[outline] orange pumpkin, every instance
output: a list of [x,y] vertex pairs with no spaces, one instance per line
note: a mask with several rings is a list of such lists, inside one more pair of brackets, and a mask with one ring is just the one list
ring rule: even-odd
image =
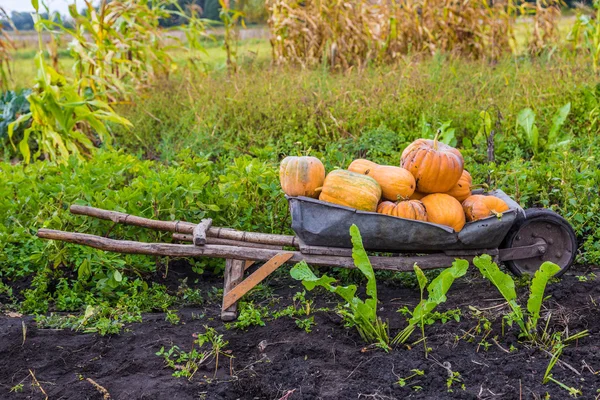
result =
[[317,189],[322,186],[325,178],[325,169],[322,163],[318,158],[309,156],[296,157],[294,156],[288,156],[282,160],[279,171],[280,183],[283,190],[288,196],[304,196],[316,198],[319,196]]
[[375,168],[379,166],[379,164],[370,161],[365,159],[356,159],[349,165],[348,170],[356,173],[368,175],[372,175],[371,173]]
[[401,166],[411,172],[416,179],[417,191],[428,193],[443,193],[451,190],[461,177],[464,165],[464,161],[460,152],[456,149],[436,140],[418,139],[409,145],[403,152],[401,158]]
[[370,171],[369,175],[373,177],[379,184],[381,186],[383,198],[393,201],[397,201],[401,199],[406,199],[414,193],[416,185],[415,179],[410,172],[401,167],[389,166],[378,166]]
[[408,200],[406,201],[402,201],[398,203],[387,201],[380,203],[376,212],[407,219],[423,221],[427,221],[427,214],[425,208],[421,202],[416,200]]
[[510,209],[508,205],[501,199],[497,197],[489,195],[471,195],[462,204],[464,212],[468,221],[474,221],[488,217],[493,215],[497,215]]
[[467,170],[463,170],[461,177],[451,190],[445,193],[457,199],[459,202],[463,202],[467,197],[471,196],[472,177]]
[[454,229],[454,231],[458,232],[465,226],[465,216],[461,204],[452,196],[442,193],[436,193],[424,197],[421,201],[425,207],[429,222],[448,226]]
[[416,191],[408,198],[411,200],[420,200],[424,197],[428,195],[428,194]]
[[336,170],[329,173],[324,181],[319,200],[349,207],[359,210],[375,212],[381,196],[381,188],[377,182],[372,178],[364,174],[360,174],[345,170]]

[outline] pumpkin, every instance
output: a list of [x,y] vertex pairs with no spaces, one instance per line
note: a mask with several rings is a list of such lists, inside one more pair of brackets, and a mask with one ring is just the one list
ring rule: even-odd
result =
[[428,195],[428,194],[416,191],[408,198],[411,200],[420,200],[424,197]]
[[309,156],[298,157],[292,156],[288,156],[281,161],[279,174],[281,187],[288,196],[303,196],[317,198],[318,194],[317,189],[323,185],[325,174],[325,169],[322,163],[318,158]]
[[423,139],[419,139],[411,143],[403,152],[401,158],[401,166],[411,172],[416,180],[416,190],[425,193],[444,193],[450,191],[459,180],[463,172],[464,162],[462,155],[457,149],[437,141],[437,137],[433,140]]
[[397,203],[388,201],[384,201],[379,204],[377,211],[379,213],[407,219],[423,221],[427,221],[427,214],[422,202],[415,200],[408,200]]
[[348,170],[360,174],[371,175],[372,170],[379,166],[379,164],[370,161],[365,159],[356,159],[349,165]]
[[465,226],[465,216],[461,204],[452,196],[442,193],[426,195],[421,201],[425,207],[427,213],[428,221],[434,223],[448,226],[454,229],[454,231],[458,232]]
[[390,166],[378,166],[371,170],[370,169],[369,175],[373,177],[379,184],[382,190],[382,194],[383,198],[393,201],[397,201],[401,199],[406,199],[415,192],[416,181],[410,172],[400,167]]
[[329,173],[324,181],[319,200],[349,207],[359,210],[375,212],[382,193],[380,185],[372,178],[364,174],[360,174],[345,170],[336,170]]
[[445,193],[455,198],[460,202],[463,202],[467,197],[471,196],[472,177],[467,170],[463,170],[463,172],[458,182],[454,186],[454,187]]
[[493,215],[497,215],[510,209],[507,204],[501,199],[497,197],[489,195],[471,195],[461,203],[465,214],[468,221],[474,221],[488,217]]

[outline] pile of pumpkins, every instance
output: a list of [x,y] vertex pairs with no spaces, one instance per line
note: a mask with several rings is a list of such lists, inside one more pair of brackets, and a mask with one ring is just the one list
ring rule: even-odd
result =
[[346,170],[335,170],[326,175],[322,162],[317,157],[286,157],[280,164],[280,181],[283,191],[289,196],[303,196],[317,198],[322,201],[345,206],[359,210],[382,213],[396,217],[429,222],[448,226],[459,232],[467,221],[474,221],[494,215],[499,216],[510,207],[500,198],[489,195],[472,195],[472,178],[464,167],[464,159],[458,150],[435,139],[418,139],[409,145],[402,153],[400,166],[381,165],[364,159],[354,160]]

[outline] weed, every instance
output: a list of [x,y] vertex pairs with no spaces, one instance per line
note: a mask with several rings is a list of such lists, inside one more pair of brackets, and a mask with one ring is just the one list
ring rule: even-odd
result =
[[295,322],[298,327],[302,329],[307,333],[308,333],[312,332],[312,328],[315,324],[314,320],[314,316],[312,316],[307,318],[301,319],[296,319]]
[[424,329],[425,321],[433,310],[440,304],[446,301],[446,294],[455,280],[456,279],[465,275],[467,271],[469,264],[466,260],[456,260],[450,268],[444,270],[427,286],[428,298],[424,299],[424,293],[428,280],[420,268],[415,263],[414,268],[418,280],[420,291],[420,302],[411,313],[411,317],[409,320],[409,325],[396,335],[391,343],[395,344],[405,343],[413,332],[418,324],[421,328],[422,338],[426,356],[429,350],[426,344]]
[[24,388],[24,384],[22,383],[20,383],[10,388],[9,393],[15,393],[22,392]]
[[260,307],[256,307],[253,302],[240,302],[238,305],[240,308],[238,317],[235,323],[227,324],[226,325],[227,328],[235,327],[237,329],[245,330],[251,326],[265,326],[264,318],[268,315],[268,309]]
[[180,322],[180,318],[176,311],[174,310],[166,310],[166,313],[165,320],[173,325],[178,325]]
[[215,366],[214,375],[216,375],[219,365],[219,356],[230,358],[234,357],[223,349],[229,344],[223,339],[223,335],[219,335],[215,329],[204,325],[205,332],[202,334],[195,334],[195,339],[189,353],[182,350],[177,346],[173,346],[167,351],[164,346],[155,354],[164,358],[166,366],[175,370],[172,376],[179,377],[185,377],[192,380],[199,368],[215,361]]
[[301,262],[295,265],[290,271],[291,276],[297,280],[301,280],[306,289],[312,290],[317,286],[321,286],[328,290],[341,296],[346,302],[344,307],[340,309],[341,314],[351,326],[355,326],[364,341],[376,344],[387,351],[389,347],[388,325],[380,320],[377,315],[377,290],[374,272],[362,243],[362,239],[356,225],[351,225],[350,232],[353,246],[352,255],[356,266],[367,279],[366,293],[368,298],[364,301],[355,295],[357,289],[355,285],[343,286],[333,286],[335,279],[325,275],[319,278],[315,275],[305,262]]
[[[424,376],[425,372],[422,370],[417,369],[413,369],[410,371],[414,373],[404,378],[399,378],[397,382],[396,383],[401,387],[407,386],[406,385],[408,380],[418,376]],[[413,386],[414,390],[415,386]]]

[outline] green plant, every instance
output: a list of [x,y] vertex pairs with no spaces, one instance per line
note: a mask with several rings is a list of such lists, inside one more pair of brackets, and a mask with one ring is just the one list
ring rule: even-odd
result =
[[13,393],[22,392],[24,387],[24,385],[23,383],[19,383],[12,387],[11,388],[9,392],[9,393]]
[[595,9],[595,15],[586,15],[579,11],[576,20],[567,38],[568,40],[572,42],[573,49],[575,52],[581,43],[591,58],[591,63],[595,72],[598,73],[600,70],[600,1],[594,0],[593,5]]
[[298,327],[302,329],[307,333],[308,333],[312,332],[312,328],[315,324],[314,320],[314,316],[312,316],[307,318],[301,319],[296,319],[295,322]]
[[237,28],[240,23],[245,28],[245,24],[243,18],[245,16],[243,11],[231,9],[229,5],[231,3],[227,0],[218,0],[221,7],[219,14],[219,16],[223,24],[225,32],[224,37],[224,47],[226,54],[227,71],[236,73],[238,68],[237,61]]
[[377,315],[377,290],[375,274],[362,243],[362,239],[358,227],[351,225],[350,232],[353,246],[352,255],[355,265],[367,279],[366,292],[368,298],[364,301],[355,295],[357,289],[356,285],[342,286],[334,286],[335,279],[325,275],[318,278],[304,261],[295,265],[290,271],[291,276],[297,280],[301,280],[305,288],[310,291],[319,286],[339,295],[346,303],[341,310],[342,315],[350,325],[355,326],[364,341],[376,344],[387,351],[389,347],[388,327]]
[[[424,330],[425,322],[433,310],[440,304],[446,301],[446,294],[452,285],[454,280],[465,275],[467,271],[469,264],[466,260],[455,260],[450,268],[444,270],[427,285],[428,279],[420,268],[415,263],[414,268],[420,288],[420,302],[411,313],[408,326],[406,327],[394,337],[392,343],[395,344],[405,343],[413,332],[417,325],[421,327],[422,338],[426,356],[429,351],[426,345],[425,334]],[[428,298],[424,298],[424,290],[427,286]]]
[[544,151],[549,150],[554,150],[567,144],[572,140],[572,135],[561,135],[560,130],[566,121],[571,109],[571,103],[567,103],[558,110],[552,119],[552,125],[545,140],[540,139],[538,127],[535,123],[535,112],[530,108],[525,108],[518,113],[517,118],[517,123],[524,131],[527,144],[535,157]]
[[98,99],[85,97],[80,94],[76,85],[69,83],[66,77],[60,74],[53,68],[46,64],[43,54],[42,33],[42,21],[39,15],[38,1],[33,0],[36,20],[35,27],[38,35],[39,49],[35,59],[37,74],[33,91],[27,97],[29,104],[30,112],[21,115],[8,125],[8,136],[12,143],[15,128],[24,123],[30,122],[29,127],[24,129],[23,136],[19,143],[19,149],[26,164],[32,159],[30,140],[34,142],[36,147],[33,159],[42,158],[65,163],[71,155],[81,159],[85,156],[89,156],[95,149],[94,141],[110,143],[109,131],[105,123],[110,122],[127,126],[131,125],[127,120],[116,114],[108,104]]
[[166,313],[165,320],[173,325],[178,325],[180,322],[180,318],[176,311],[177,310],[166,310]]
[[396,383],[401,387],[407,386],[406,385],[408,380],[418,376],[424,376],[424,370],[414,369],[410,371],[414,373],[404,378],[399,378],[397,382]]
[[185,377],[191,380],[200,367],[209,364],[214,360],[215,364],[215,377],[219,366],[219,356],[230,358],[234,357],[223,349],[229,344],[223,338],[223,334],[219,335],[215,329],[205,325],[204,327],[205,331],[203,334],[194,334],[196,338],[189,353],[182,350],[177,346],[173,346],[167,351],[164,346],[155,354],[164,358],[166,366],[175,370],[172,376],[179,377]]
[[268,315],[268,309],[260,307],[256,307],[253,302],[241,302],[239,314],[237,320],[232,324],[228,324],[227,326],[232,326],[238,329],[245,330],[251,326],[265,326],[264,318]]
[[568,392],[570,396],[575,397],[583,394],[580,390],[573,387],[570,387],[552,377],[551,371],[555,365],[558,361],[561,354],[565,346],[564,344],[560,343],[555,348],[552,354],[551,359],[545,371],[543,379],[543,383],[545,384],[551,381],[556,384],[560,387]]

